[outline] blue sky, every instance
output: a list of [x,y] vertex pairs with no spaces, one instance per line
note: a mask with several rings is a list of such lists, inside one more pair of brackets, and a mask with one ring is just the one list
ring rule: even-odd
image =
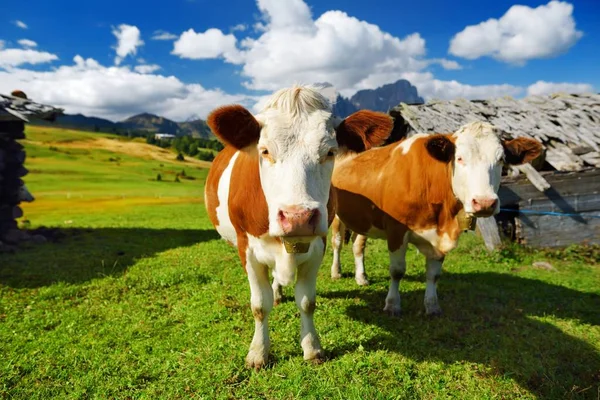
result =
[[[118,119],[145,110],[179,120],[206,115],[214,106],[236,101],[253,108],[270,91],[295,82],[331,82],[344,95],[404,78],[409,79],[425,98],[479,98],[509,95],[518,97],[559,91],[600,91],[600,0],[559,1],[385,0],[368,2],[351,0],[231,0],[220,3],[205,0],[137,1],[54,1],[30,0],[4,4],[0,32],[0,92],[6,92],[19,87],[36,100],[65,107],[67,111]],[[153,40],[160,33],[169,40]]]

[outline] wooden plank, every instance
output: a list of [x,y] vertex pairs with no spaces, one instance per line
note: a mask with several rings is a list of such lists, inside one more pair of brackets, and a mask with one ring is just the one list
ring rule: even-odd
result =
[[550,183],[545,179],[544,179],[540,173],[536,171],[534,167],[531,164],[527,163],[513,167],[521,172],[526,175],[530,182],[541,192],[543,192],[551,187]]
[[477,228],[479,232],[484,240],[486,247],[490,252],[496,249],[501,245],[501,241],[496,222],[494,217],[490,217],[488,218],[477,218]]
[[561,217],[550,215],[521,215],[516,219],[517,225],[517,234],[521,243],[534,247],[562,247],[574,244],[600,244],[600,219],[592,217],[600,214],[597,210],[594,212],[584,212],[580,213],[580,220],[567,217]]
[[522,202],[530,202],[536,199],[561,198],[567,196],[578,195],[595,194],[600,193],[600,169],[592,169],[580,172],[545,174],[541,174],[552,187],[543,193],[538,190],[532,185],[528,181],[523,175],[516,177],[507,176],[503,177],[501,186],[498,193],[500,200],[502,206],[507,206],[516,205]]

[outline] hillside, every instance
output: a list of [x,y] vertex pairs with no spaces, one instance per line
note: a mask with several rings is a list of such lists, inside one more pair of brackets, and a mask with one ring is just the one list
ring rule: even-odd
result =
[[214,139],[212,133],[204,120],[199,119],[178,123],[167,118],[148,113],[141,113],[119,122],[115,122],[101,118],[87,116],[80,114],[65,114],[59,117],[52,123],[40,120],[33,120],[32,124],[38,126],[48,126],[87,131],[94,132],[113,133],[122,135],[130,133],[134,133],[143,134],[144,132],[159,133],[167,133],[182,136],[188,135],[193,137],[209,139]]
[[[183,122],[176,122],[165,117],[149,113],[142,113],[130,117],[120,122],[115,122],[101,118],[87,116],[80,114],[65,114],[57,119],[51,126],[98,132],[113,133],[124,135],[136,134],[141,135],[146,132],[155,133],[167,133],[179,136],[190,136],[198,138],[215,139],[212,133],[204,120],[194,116],[190,120]],[[359,91],[349,98],[338,95],[333,105],[334,114],[345,117],[361,109],[367,109],[385,112],[403,102],[412,104],[425,102],[418,94],[417,88],[408,81],[401,79],[394,83],[385,85],[378,88]],[[42,121],[34,121],[34,125],[50,125],[49,123]],[[324,82],[324,86],[330,85]]]

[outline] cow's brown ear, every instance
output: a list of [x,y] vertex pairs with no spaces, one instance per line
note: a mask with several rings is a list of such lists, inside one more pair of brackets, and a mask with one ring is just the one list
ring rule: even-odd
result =
[[344,119],[336,129],[336,137],[339,146],[355,152],[361,152],[384,143],[389,136],[393,127],[393,121],[390,115],[384,113],[365,110],[356,112]]
[[455,151],[455,144],[450,140],[449,135],[435,134],[428,138],[427,137],[426,148],[429,154],[434,158],[442,162],[447,163],[454,159]]
[[220,107],[212,111],[207,118],[207,123],[214,134],[226,144],[238,149],[242,149],[254,143],[257,143],[260,137],[260,132],[261,128],[259,123],[249,111],[240,105],[230,105]]
[[504,150],[506,164],[514,165],[518,165],[529,162],[537,158],[542,152],[542,147],[541,143],[533,139],[520,137],[512,140],[503,140],[502,143]]

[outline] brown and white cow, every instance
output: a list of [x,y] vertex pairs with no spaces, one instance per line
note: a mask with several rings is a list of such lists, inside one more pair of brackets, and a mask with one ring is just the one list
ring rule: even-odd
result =
[[462,217],[489,217],[499,212],[498,192],[503,164],[521,164],[536,158],[542,150],[541,144],[533,139],[519,138],[507,141],[501,138],[501,130],[487,123],[473,122],[463,126],[455,134],[418,134],[402,141],[356,155],[337,159],[332,180],[337,193],[337,214],[332,233],[333,257],[331,276],[335,279],[340,277],[340,251],[346,227],[357,234],[353,247],[357,284],[368,284],[364,270],[364,250],[367,237],[387,239],[390,262],[389,268],[391,281],[384,309],[392,315],[399,315],[401,308],[399,284],[406,270],[405,255],[408,243],[413,243],[426,258],[426,286],[424,302],[427,315],[439,314],[441,310],[438,303],[436,285],[445,255],[456,246],[459,236],[465,228],[461,222]]
[[328,228],[334,216],[334,198],[331,194],[331,179],[336,153],[350,150],[358,152],[383,143],[392,128],[392,119],[385,114],[366,111],[360,111],[343,120],[333,120],[330,102],[316,89],[308,86],[295,86],[275,93],[266,104],[261,112],[254,116],[240,105],[225,106],[215,110],[207,117],[210,128],[226,145],[215,159],[208,175],[205,191],[205,202],[210,219],[222,237],[237,247],[240,259],[248,277],[251,295],[251,307],[255,322],[255,332],[246,360],[248,366],[259,368],[267,362],[270,344],[268,328],[268,317],[274,303],[274,294],[269,283],[268,270],[272,270],[275,291],[281,285],[289,285],[295,282],[295,299],[301,315],[301,334],[300,341],[306,360],[321,358],[322,350],[313,322],[316,294],[316,278],[324,253]]

